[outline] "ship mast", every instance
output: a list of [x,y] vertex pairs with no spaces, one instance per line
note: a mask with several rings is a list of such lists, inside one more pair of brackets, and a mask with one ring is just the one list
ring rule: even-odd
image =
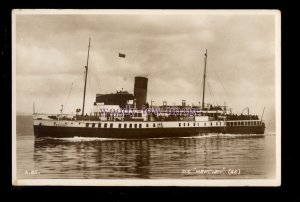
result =
[[206,48],[205,59],[204,73],[203,76],[203,89],[202,104],[202,110],[204,108],[204,104],[205,94],[205,86],[206,72],[207,57],[207,50]]
[[82,115],[83,117],[84,115],[85,100],[86,90],[86,86],[88,71],[89,55],[90,46],[90,42],[91,38],[89,38],[88,52],[87,59],[87,63],[85,67],[86,71],[85,69],[85,78],[84,89],[83,100]]

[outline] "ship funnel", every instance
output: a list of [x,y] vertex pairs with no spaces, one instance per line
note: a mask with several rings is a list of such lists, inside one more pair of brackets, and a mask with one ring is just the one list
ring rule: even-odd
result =
[[134,91],[134,96],[136,100],[136,108],[139,110],[141,110],[143,105],[147,104],[146,103],[147,97],[147,92],[148,78],[144,77],[137,76],[136,78],[135,76]]

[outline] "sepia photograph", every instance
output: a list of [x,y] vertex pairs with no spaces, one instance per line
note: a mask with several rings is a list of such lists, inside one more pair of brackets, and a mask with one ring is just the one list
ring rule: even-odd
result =
[[13,186],[34,185],[111,186],[281,186],[281,15],[279,10],[97,10],[14,9],[12,13],[12,180]]

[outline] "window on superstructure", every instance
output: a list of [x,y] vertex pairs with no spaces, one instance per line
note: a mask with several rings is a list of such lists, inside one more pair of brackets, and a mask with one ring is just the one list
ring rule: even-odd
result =
[[149,124],[147,122],[146,127],[149,127]]
[[139,128],[142,128],[142,124],[139,124]]
[[153,127],[156,127],[155,123],[153,123]]
[[211,123],[211,127],[213,125],[212,121]]
[[92,123],[92,127],[95,127],[95,123]]
[[105,123],[104,126],[104,128],[107,128],[107,123]]
[[110,128],[113,128],[113,123],[111,123],[110,126]]
[[98,125],[99,129],[101,127],[101,123],[99,123]]
[[86,127],[89,127],[89,123],[86,123]]
[[216,126],[218,126],[218,122],[216,122]]
[[178,126],[181,127],[181,123],[178,123]]
[[193,122],[193,126],[196,126],[195,122],[194,124]]
[[134,127],[137,128],[137,124],[134,124]]
[[242,127],[244,124],[244,122],[241,122]]
[[204,126],[206,126],[206,122],[205,121]]
[[127,124],[124,124],[124,128],[127,128]]
[[121,128],[121,124],[120,125],[119,123],[118,128]]
[[185,126],[185,123],[183,123],[183,126]]
[[132,124],[129,124],[129,128],[132,128]]
[[189,123],[187,123],[187,126],[189,126]]

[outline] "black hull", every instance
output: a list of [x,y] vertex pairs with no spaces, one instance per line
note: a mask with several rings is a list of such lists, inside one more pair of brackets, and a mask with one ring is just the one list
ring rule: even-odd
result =
[[146,128],[122,129],[114,128],[104,128],[68,127],[46,126],[38,126],[34,125],[34,133],[35,137],[51,137],[56,138],[81,137],[88,137],[111,138],[148,138],[171,137],[186,137],[199,135],[203,134],[214,133],[242,134],[264,134],[265,129],[264,125],[256,126],[246,126],[224,127],[201,127],[169,128],[154,128],[150,129]]

